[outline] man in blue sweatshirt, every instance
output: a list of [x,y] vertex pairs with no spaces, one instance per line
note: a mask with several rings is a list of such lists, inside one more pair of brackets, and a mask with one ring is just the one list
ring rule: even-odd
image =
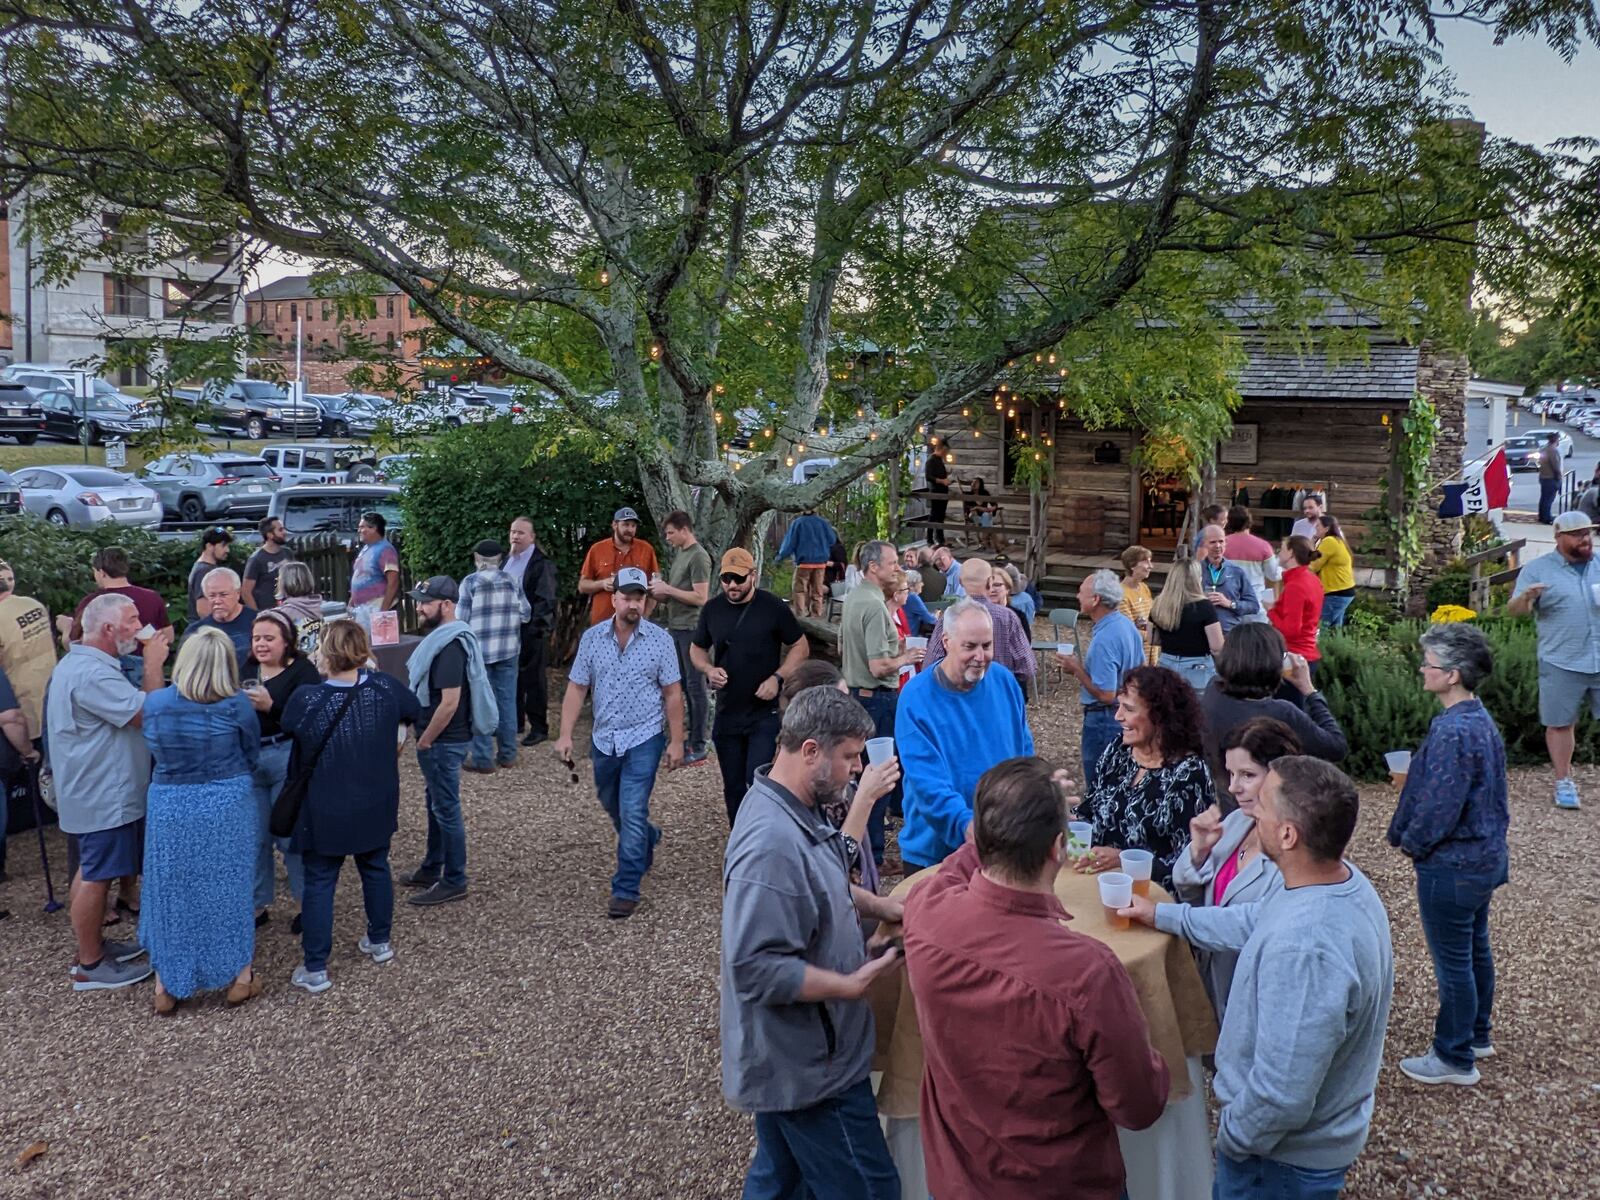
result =
[[779,548],[776,561],[793,558],[795,563],[792,603],[796,616],[822,617],[825,610],[824,578],[833,545],[838,539],[837,533],[825,518],[808,511],[791,522]]
[[1357,788],[1336,766],[1307,756],[1287,756],[1274,761],[1258,803],[1257,829],[1263,853],[1281,870],[1282,887],[1255,904],[1214,908],[1151,903],[1140,896],[1124,914],[1213,950],[1240,949],[1216,1056],[1215,1093],[1220,1106],[1214,1200],[1246,1200],[1269,1195],[1290,1200],[1331,1200],[1340,1194],[1348,1169],[1361,1152],[1368,1134],[1394,982],[1391,937],[1386,911],[1367,877],[1342,858],[1358,817]]
[[992,618],[981,602],[963,597],[943,613],[946,657],[909,680],[900,694],[894,730],[897,752],[905,773],[904,824],[898,837],[906,872],[938,864],[961,846],[973,816],[973,802],[978,780],[990,767],[1013,757],[1033,755],[1035,746],[1026,720],[1023,694],[1016,678],[1003,666],[993,662],[994,638]]

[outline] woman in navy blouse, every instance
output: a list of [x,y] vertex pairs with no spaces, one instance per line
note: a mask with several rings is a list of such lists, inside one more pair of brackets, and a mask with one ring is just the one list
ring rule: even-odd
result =
[[1474,1061],[1492,1055],[1491,1014],[1495,976],[1487,926],[1491,894],[1508,879],[1506,754],[1498,727],[1474,693],[1493,668],[1492,652],[1481,630],[1467,624],[1444,624],[1429,629],[1421,638],[1423,685],[1445,708],[1432,722],[1428,736],[1414,756],[1387,839],[1415,862],[1421,920],[1439,984],[1440,1002],[1432,1048],[1421,1056],[1401,1060],[1401,1071],[1419,1082],[1472,1085],[1481,1077]]

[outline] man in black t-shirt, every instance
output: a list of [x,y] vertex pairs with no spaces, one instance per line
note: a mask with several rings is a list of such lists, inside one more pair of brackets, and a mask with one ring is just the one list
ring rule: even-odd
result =
[[243,576],[242,594],[246,605],[259,610],[274,607],[278,604],[277,587],[278,573],[283,564],[291,560],[291,552],[287,549],[288,535],[281,520],[275,517],[268,517],[259,522],[262,544],[247,560]]
[[690,644],[690,660],[693,668],[703,673],[717,697],[712,739],[723,781],[725,803],[730,827],[757,768],[773,761],[780,722],[776,698],[788,673],[808,656],[808,643],[790,606],[775,594],[758,588],[753,557],[745,549],[735,548],[724,553],[720,566],[721,593],[704,605]]

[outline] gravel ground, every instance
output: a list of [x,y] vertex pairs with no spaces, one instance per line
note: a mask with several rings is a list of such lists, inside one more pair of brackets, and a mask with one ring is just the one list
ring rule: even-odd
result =
[[[472,893],[465,902],[430,911],[397,906],[395,962],[377,968],[357,953],[361,899],[352,869],[340,880],[332,990],[315,998],[288,986],[299,943],[288,935],[284,905],[258,939],[266,995],[235,1012],[216,996],[164,1020],[150,1014],[151,985],[116,993],[72,994],[63,978],[72,947],[65,915],[40,912],[41,877],[31,835],[11,840],[12,881],[0,887],[0,1002],[5,1086],[0,1097],[0,1197],[141,1196],[736,1197],[751,1148],[750,1124],[720,1101],[716,1001],[720,854],[726,830],[714,764],[661,779],[654,812],[666,833],[637,916],[617,924],[603,918],[614,840],[585,779],[574,786],[544,746],[507,772],[464,778]],[[1542,773],[1513,776],[1512,882],[1497,898],[1492,929],[1500,971],[1496,1056],[1477,1089],[1426,1089],[1403,1078],[1394,1063],[1429,1044],[1435,994],[1407,865],[1381,843],[1393,793],[1372,787],[1353,853],[1384,894],[1394,921],[1398,983],[1373,1133],[1346,1194],[1358,1200],[1429,1195],[1479,1198],[1600,1197],[1599,925],[1593,891],[1600,771],[1579,775],[1593,806],[1579,815],[1554,812]],[[1077,709],[1058,687],[1034,724],[1041,751],[1075,770]],[[403,816],[393,858],[398,873],[418,861],[423,834],[421,785],[409,753],[403,768]],[[49,1149],[23,1167],[13,1157],[41,1140]],[[65,861],[59,837],[51,836],[52,863]]]

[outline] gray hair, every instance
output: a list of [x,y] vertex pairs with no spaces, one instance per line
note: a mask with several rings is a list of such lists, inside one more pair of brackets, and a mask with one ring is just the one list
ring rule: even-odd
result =
[[114,626],[121,620],[123,607],[134,607],[132,600],[125,595],[107,593],[96,597],[89,602],[81,615],[80,622],[85,635],[106,626]]
[[956,600],[945,609],[943,615],[943,626],[947,633],[948,644],[948,631],[954,630],[961,619],[974,612],[980,615],[992,630],[993,618],[989,610],[981,600],[969,597],[963,597]]
[[831,685],[820,685],[800,691],[790,702],[784,714],[777,742],[779,750],[791,753],[798,752],[807,741],[815,741],[824,752],[831,752],[842,742],[849,739],[866,740],[874,735],[875,725],[873,719],[857,701]]
[[1424,653],[1431,653],[1442,670],[1459,672],[1461,686],[1473,693],[1491,673],[1494,665],[1493,652],[1482,630],[1471,624],[1454,622],[1433,625],[1420,635],[1419,644]]
[[231,589],[239,589],[241,585],[241,579],[237,572],[228,567],[216,567],[206,573],[202,580],[202,590],[213,581],[222,581]]
[[1119,607],[1124,597],[1124,591],[1117,575],[1111,569],[1098,569],[1090,578],[1093,594],[1107,607],[1114,610]]
[[502,556],[485,556],[474,554],[474,564],[477,571],[495,570],[500,568],[502,561]]
[[897,560],[899,556],[894,543],[880,539],[874,539],[866,542],[860,550],[858,566],[864,573],[870,565],[880,562],[886,549],[894,553]]
[[316,591],[316,580],[312,568],[306,563],[299,561],[290,561],[281,565],[278,574],[278,592],[282,598],[288,598],[313,595]]

